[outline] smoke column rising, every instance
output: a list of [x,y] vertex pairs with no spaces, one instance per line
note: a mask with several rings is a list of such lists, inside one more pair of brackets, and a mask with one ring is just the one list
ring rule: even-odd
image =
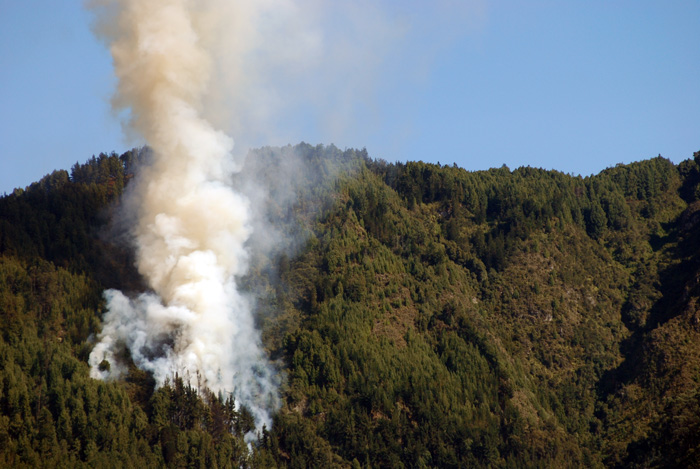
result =
[[[194,386],[206,386],[215,391],[232,392],[239,403],[248,406],[256,418],[257,428],[270,424],[269,412],[278,405],[273,373],[260,346],[259,333],[255,330],[250,306],[238,290],[234,280],[247,270],[246,240],[251,236],[250,209],[247,199],[230,188],[228,182],[233,171],[233,140],[209,123],[204,105],[214,67],[206,39],[218,1],[158,0],[110,0],[91,3],[102,26],[100,30],[109,43],[118,84],[113,106],[129,111],[129,130],[143,137],[155,153],[152,162],[129,187],[131,193],[124,199],[124,211],[137,215],[132,231],[137,257],[137,267],[153,291],[131,299],[115,289],[105,292],[108,310],[104,318],[104,326],[89,360],[93,378],[115,379],[125,372],[116,355],[126,346],[137,366],[152,373],[159,386],[177,373]],[[111,363],[108,369],[99,366],[104,359]]]

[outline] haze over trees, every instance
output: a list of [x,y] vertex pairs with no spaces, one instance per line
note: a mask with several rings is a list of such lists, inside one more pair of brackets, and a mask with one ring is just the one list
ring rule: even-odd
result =
[[[700,447],[700,186],[700,152],[677,166],[662,157],[613,167],[587,178],[527,167],[470,172],[460,168],[415,162],[392,164],[371,159],[366,151],[303,145],[255,150],[256,173],[272,190],[263,214],[276,228],[280,250],[265,256],[252,245],[251,270],[241,283],[257,301],[257,317],[266,349],[286,378],[281,390],[283,406],[249,451],[243,436],[255,426],[250,412],[226,396],[191,387],[178,377],[157,390],[150,375],[132,366],[125,380],[107,383],[89,378],[87,360],[104,311],[103,290],[142,291],[143,285],[133,266],[133,254],[110,223],[121,195],[149,150],[99,156],[0,198],[0,466],[20,466],[327,467],[687,467],[697,464]],[[275,197],[276,170],[291,151],[313,170],[299,172],[292,198]]]

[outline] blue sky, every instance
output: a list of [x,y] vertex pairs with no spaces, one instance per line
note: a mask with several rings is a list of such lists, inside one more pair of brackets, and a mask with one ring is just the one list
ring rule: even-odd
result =
[[[620,164],[660,155],[680,163],[700,147],[700,1],[470,1],[444,0],[437,9],[434,2],[376,2],[383,16],[376,29],[397,27],[401,32],[381,54],[372,54],[372,66],[365,64],[362,55],[383,39],[378,35],[347,57],[346,70],[357,70],[363,81],[358,87],[348,86],[354,73],[312,74],[307,81],[330,96],[337,85],[352,102],[341,109],[308,100],[290,99],[291,104],[265,133],[266,139],[251,139],[250,144],[333,143],[340,147],[366,147],[371,156],[393,161],[419,160],[458,165],[472,171],[507,164],[511,169],[527,165],[586,175]],[[90,32],[91,15],[83,10],[81,0],[0,0],[0,194],[29,184],[55,169],[66,169],[101,152],[122,152],[141,142],[124,140],[118,118],[110,110],[109,100],[114,86],[108,50]],[[327,121],[341,122],[331,129]]]

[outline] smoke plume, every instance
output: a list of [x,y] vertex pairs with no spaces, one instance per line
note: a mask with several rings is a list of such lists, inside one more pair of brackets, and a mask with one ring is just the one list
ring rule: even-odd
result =
[[[177,374],[194,386],[233,393],[238,402],[252,409],[258,428],[269,423],[269,413],[278,406],[275,375],[266,358],[253,322],[252,306],[235,283],[247,269],[250,247],[276,252],[295,243],[277,241],[276,230],[264,226],[264,200],[285,200],[284,185],[294,186],[295,163],[285,154],[273,192],[255,186],[258,178],[240,174],[236,191],[232,189],[233,176],[243,167],[242,158],[253,145],[284,143],[310,133],[326,141],[351,140],[353,145],[365,144],[360,137],[376,127],[378,77],[395,68],[385,89],[393,89],[398,75],[403,79],[415,72],[395,67],[394,57],[410,53],[412,65],[428,54],[420,27],[431,9],[414,1],[399,9],[396,4],[361,0],[329,2],[324,0],[86,0],[96,19],[96,32],[110,47],[117,84],[112,106],[125,120],[125,133],[132,139],[149,144],[154,157],[129,186],[123,201],[121,219],[127,220],[139,268],[151,291],[135,296],[112,290],[105,292],[108,308],[98,342],[89,358],[92,376],[104,379],[117,378],[126,371],[118,359],[125,347],[138,367],[151,372],[160,385]],[[449,8],[450,18],[460,17],[461,7]],[[438,0],[442,8],[461,2]],[[364,123],[367,129],[358,133],[356,123]],[[230,134],[237,136],[236,150]]]
[[112,0],[92,3],[99,22],[98,30],[109,44],[118,83],[113,105],[128,112],[128,130],[143,137],[153,151],[153,160],[130,186],[122,208],[137,218],[132,230],[138,269],[152,291],[130,298],[115,289],[105,292],[108,309],[98,341],[89,358],[93,378],[117,378],[125,372],[118,356],[125,346],[137,366],[152,373],[159,386],[177,374],[193,386],[209,388],[216,392],[232,392],[238,403],[246,405],[256,418],[257,428],[270,423],[269,412],[277,407],[277,394],[273,372],[261,348],[260,335],[255,329],[250,305],[235,283],[246,270],[248,256],[245,245],[251,234],[250,206],[247,198],[231,189],[229,182],[236,166],[232,157],[233,139],[213,126],[206,112],[215,60],[211,46],[217,10],[230,2],[181,0]]

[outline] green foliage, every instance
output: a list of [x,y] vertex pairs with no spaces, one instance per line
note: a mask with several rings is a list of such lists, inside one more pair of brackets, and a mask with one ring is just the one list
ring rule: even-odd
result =
[[[282,408],[249,449],[243,438],[254,426],[250,413],[230,398],[190,387],[179,378],[156,390],[151,376],[132,366],[124,382],[106,383],[90,379],[86,362],[103,306],[101,291],[108,287],[140,289],[129,252],[101,237],[124,189],[149,153],[146,149],[96,157],[0,199],[0,466],[337,467],[686,467],[696,464],[700,438],[700,322],[699,315],[700,153],[676,166],[661,157],[608,169],[587,179],[533,168],[501,168],[475,172],[419,162],[393,164],[369,159],[367,152],[301,144],[295,147],[259,149],[236,183],[255,182],[272,188],[261,204],[280,244],[271,256],[260,254],[253,239],[250,274],[241,282],[257,299],[258,319],[269,354],[286,370]],[[294,184],[280,181],[280,170],[293,175]]]
[[[607,396],[626,372],[626,346],[659,310],[671,317],[677,309],[660,306],[657,282],[667,274],[656,269],[675,254],[676,240],[670,235],[687,204],[681,195],[685,175],[663,157],[644,162],[615,167],[585,179],[529,168],[503,168],[474,173],[422,163],[394,164],[365,160],[365,168],[342,184],[336,202],[316,224],[309,248],[296,261],[284,262],[284,276],[291,288],[276,293],[277,303],[297,318],[287,329],[283,343],[268,342],[278,356],[286,357],[289,373],[286,405],[278,416],[272,436],[278,438],[280,466],[319,451],[323,459],[301,459],[307,464],[329,465],[337,455],[345,466],[407,467],[532,466],[597,466],[615,463],[609,448],[620,447],[630,462],[636,447],[626,433],[608,436]],[[289,438],[304,421],[305,451]],[[658,449],[635,457],[640,461],[658,461]],[[645,390],[643,402],[653,399]],[[685,174],[694,177],[686,162]]]

